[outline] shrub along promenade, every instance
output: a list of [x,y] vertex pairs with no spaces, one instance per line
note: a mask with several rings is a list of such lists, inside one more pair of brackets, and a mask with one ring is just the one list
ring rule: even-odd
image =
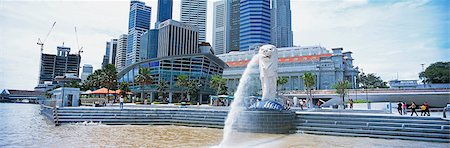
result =
[[[389,114],[374,113],[354,112],[337,112],[336,112],[296,111],[296,118],[293,120],[296,133],[319,134],[327,135],[346,136],[366,137],[392,139],[397,139],[421,141],[440,142],[450,143],[450,121],[437,117],[422,117],[400,116]],[[228,111],[227,107],[203,107],[191,106],[181,108],[177,106],[159,105],[152,105],[151,107],[127,106],[123,109],[116,107],[69,107],[57,108],[41,105],[41,114],[45,116],[56,125],[83,123],[89,122],[98,123],[109,125],[174,125],[200,127],[219,128],[223,128]]]

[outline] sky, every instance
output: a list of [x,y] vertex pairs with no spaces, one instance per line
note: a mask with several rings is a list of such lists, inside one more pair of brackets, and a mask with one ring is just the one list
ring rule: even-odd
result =
[[[418,74],[422,69],[421,64],[429,65],[439,61],[450,61],[450,0],[404,0],[400,1],[386,0],[291,0],[292,22],[294,45],[305,46],[320,45],[328,49],[340,47],[353,52],[354,65],[366,73],[374,73],[386,81],[394,79],[419,79]],[[39,72],[40,54],[40,48],[36,43],[38,38],[44,38],[55,20],[56,25],[44,45],[44,53],[56,53],[56,47],[63,44],[72,48],[71,53],[76,53],[78,48],[74,27],[77,26],[79,45],[83,49],[81,65],[86,64],[92,64],[95,70],[100,68],[105,49],[105,42],[111,39],[127,33],[129,1],[106,1],[102,0],[92,1],[44,1],[0,0],[0,88],[19,89],[26,89],[31,90],[37,85]],[[213,2],[218,0],[209,0],[207,12],[207,41],[212,41]],[[141,0],[152,7],[151,23],[153,29],[157,10],[157,0]],[[173,13],[173,20],[179,20],[180,10],[180,0],[174,0]]]

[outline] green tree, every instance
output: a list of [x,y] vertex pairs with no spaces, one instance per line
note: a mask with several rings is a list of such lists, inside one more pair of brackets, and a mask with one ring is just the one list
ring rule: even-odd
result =
[[184,95],[186,92],[186,87],[188,86],[189,78],[187,75],[179,75],[177,78],[177,80],[175,85],[179,87],[180,87],[182,95],[180,96],[184,97]]
[[351,88],[351,84],[347,81],[340,81],[338,82],[337,83],[333,85],[333,89],[334,88],[336,89],[336,93],[340,95],[342,98],[342,104],[344,107],[345,110],[345,95],[349,94],[348,93],[348,90],[346,90]]
[[215,90],[216,90],[216,95],[220,95],[225,94],[227,93],[226,80],[221,77],[222,76],[216,75],[212,77],[210,81],[210,87]]
[[107,64],[106,67],[101,70],[101,73],[99,77],[98,75],[99,82],[100,80],[101,87],[103,87],[107,89],[107,93],[108,92],[111,90],[116,90],[117,88],[117,71],[115,67],[115,65],[111,64]]
[[277,89],[277,95],[279,92],[280,88],[281,88],[288,82],[288,78],[284,77],[278,77],[277,82],[277,87],[278,91]]
[[167,81],[166,83],[164,80],[160,80],[157,86],[158,96],[161,96],[161,99],[163,99],[158,101],[165,101],[165,93],[166,89],[168,89]]
[[307,94],[307,99],[309,103],[309,107],[312,107],[313,106],[312,97],[312,90],[314,87],[316,83],[316,80],[315,75],[309,72],[305,72],[303,76],[304,84]]
[[419,77],[422,78],[424,78],[424,82],[429,83],[450,83],[450,62],[436,62],[427,67],[425,71],[420,73],[419,72]]
[[386,82],[383,81],[380,77],[375,75],[374,73],[370,73],[366,75],[365,73],[362,73],[357,76],[357,83],[361,85],[364,88],[386,88],[388,87]]
[[150,74],[150,70],[147,68],[139,67],[138,74],[135,78],[134,81],[139,84],[141,91],[141,101],[144,101],[144,90],[145,86],[153,83],[153,79],[151,75]]
[[187,83],[187,95],[191,96],[190,97],[190,102],[194,104],[197,102],[198,102],[198,92],[200,91],[200,87],[202,86],[200,82],[201,81],[195,80],[189,80]]
[[74,81],[70,81],[69,83],[64,84],[64,87],[79,88],[81,87],[80,83],[78,81],[72,80]]
[[101,84],[102,75],[103,71],[102,69],[98,69],[93,72],[95,73],[90,74],[87,78],[85,82],[84,81],[81,87],[81,90],[85,91],[90,90],[94,90],[98,89],[102,87]]
[[127,94],[126,93],[131,91],[129,85],[129,83],[127,82],[121,82],[119,85],[119,89],[121,90],[120,94],[123,96],[127,96]]

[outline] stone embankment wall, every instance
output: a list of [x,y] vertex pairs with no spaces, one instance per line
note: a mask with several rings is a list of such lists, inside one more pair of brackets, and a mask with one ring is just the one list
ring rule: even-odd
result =
[[[441,142],[450,143],[450,121],[442,119],[438,117],[422,117],[400,116],[381,114],[377,115],[373,114],[371,115],[359,113],[355,114],[350,113],[316,112],[296,112],[294,119],[290,120],[294,126],[285,128],[293,128],[294,133],[321,134],[325,135],[348,136],[411,140],[420,141]],[[217,109],[183,108],[146,108],[132,109],[130,108],[121,110],[117,108],[73,108],[69,107],[63,108],[57,108],[41,106],[41,114],[57,125],[90,122],[112,125],[130,124],[131,125],[174,125],[215,128],[223,128],[228,111],[225,109],[215,110]],[[280,122],[284,122],[289,120],[267,117],[260,118],[264,121],[264,126],[269,129],[269,125],[266,126],[265,123]],[[240,123],[247,123],[243,119]],[[246,126],[251,127],[250,122]],[[249,111],[248,115],[252,114]]]

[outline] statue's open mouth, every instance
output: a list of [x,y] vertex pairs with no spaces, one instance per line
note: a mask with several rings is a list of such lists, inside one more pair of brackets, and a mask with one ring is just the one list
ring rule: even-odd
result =
[[271,56],[269,55],[267,55],[263,57],[267,58],[271,58]]

